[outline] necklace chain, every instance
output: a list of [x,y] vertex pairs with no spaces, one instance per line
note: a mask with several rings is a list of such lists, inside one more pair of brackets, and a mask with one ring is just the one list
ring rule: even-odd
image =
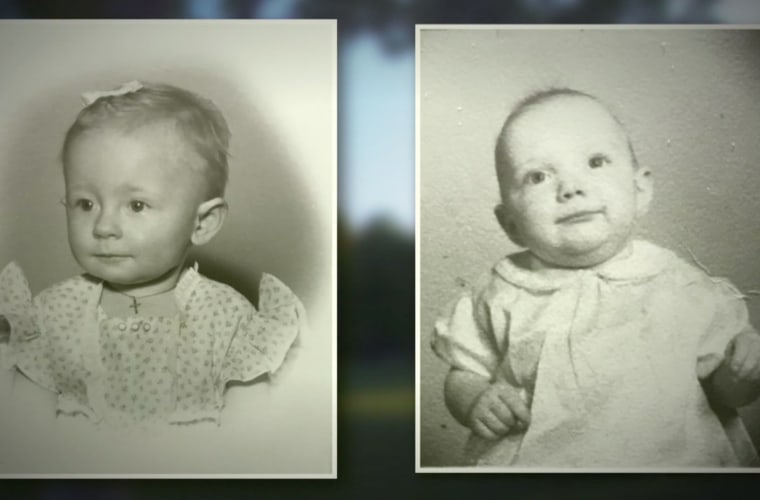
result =
[[108,288],[108,289],[118,294],[126,297],[132,300],[132,304],[129,307],[133,309],[135,314],[139,314],[139,307],[143,303],[138,302],[138,298],[141,299],[149,298],[164,294],[171,291],[171,289],[142,296],[139,297],[122,292],[111,287]]

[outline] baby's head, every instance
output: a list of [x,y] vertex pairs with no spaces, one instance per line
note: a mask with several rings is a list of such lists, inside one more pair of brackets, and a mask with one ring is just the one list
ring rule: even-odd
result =
[[97,93],[80,113],[66,134],[62,154],[66,193],[67,220],[70,246],[77,261],[87,272],[116,286],[135,287],[169,276],[176,277],[191,246],[208,242],[220,230],[226,211],[223,196],[227,178],[227,151],[230,133],[223,116],[213,103],[186,90],[163,84],[135,84],[114,92]]
[[596,97],[570,89],[554,89],[533,94],[519,103],[505,121],[497,141],[495,153],[496,168],[502,202],[495,211],[500,224],[515,243],[526,248],[546,265],[564,267],[587,267],[597,265],[617,255],[630,240],[637,219],[646,212],[651,199],[652,187],[649,169],[639,166],[628,136],[618,119]]

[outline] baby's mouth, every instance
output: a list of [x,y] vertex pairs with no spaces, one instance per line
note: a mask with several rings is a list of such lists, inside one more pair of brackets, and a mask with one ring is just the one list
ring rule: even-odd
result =
[[591,220],[595,217],[604,213],[604,209],[596,209],[594,210],[583,210],[575,212],[569,214],[556,219],[555,223],[562,224],[573,224],[587,222]]
[[96,259],[107,261],[113,261],[118,260],[125,259],[129,257],[128,255],[118,254],[99,253],[97,254],[93,254]]

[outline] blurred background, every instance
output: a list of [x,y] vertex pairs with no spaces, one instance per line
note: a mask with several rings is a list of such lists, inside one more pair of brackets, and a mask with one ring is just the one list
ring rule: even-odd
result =
[[758,23],[760,7],[751,0],[673,0],[660,2],[645,0],[449,0],[443,3],[430,0],[206,0],[136,1],[97,0],[28,2],[5,0],[0,3],[0,17],[13,18],[336,18],[339,26],[339,353],[338,481],[110,481],[102,482],[63,481],[47,482],[5,481],[0,485],[2,497],[67,498],[232,498],[254,496],[347,498],[426,494],[447,496],[504,494],[540,496],[562,494],[563,498],[643,497],[653,495],[680,498],[723,494],[727,482],[748,487],[757,479],[751,476],[667,476],[576,475],[551,477],[524,475],[415,475],[414,390],[415,303],[414,204],[414,23],[510,23]]

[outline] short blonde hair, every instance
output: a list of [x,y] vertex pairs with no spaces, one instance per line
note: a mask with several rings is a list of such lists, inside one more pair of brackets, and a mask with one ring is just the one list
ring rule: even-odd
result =
[[114,127],[125,132],[130,132],[145,126],[162,123],[174,124],[179,135],[204,161],[204,174],[208,187],[208,193],[211,197],[223,195],[227,183],[230,131],[223,115],[213,102],[187,90],[168,84],[143,82],[137,90],[117,95],[107,95],[100,97],[82,109],[66,133],[61,154],[62,161],[65,167],[72,144],[79,136],[90,130],[108,127]]

